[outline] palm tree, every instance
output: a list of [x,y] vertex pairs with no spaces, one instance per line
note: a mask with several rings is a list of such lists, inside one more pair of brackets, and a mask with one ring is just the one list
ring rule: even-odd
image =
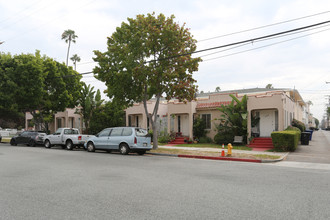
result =
[[74,70],[76,70],[76,62],[80,62],[81,60],[81,58],[76,54],[74,54],[70,59],[73,61],[74,65]]
[[75,39],[79,37],[76,34],[75,36],[75,31],[74,31],[70,29],[66,30],[65,30],[62,35],[62,40],[65,40],[66,43],[68,43],[68,48],[67,55],[66,64],[68,67],[68,63],[69,53],[71,41],[74,43],[76,42]]

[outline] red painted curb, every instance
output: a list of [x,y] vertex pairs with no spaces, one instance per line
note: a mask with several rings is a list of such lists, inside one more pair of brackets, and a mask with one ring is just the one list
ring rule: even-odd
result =
[[236,161],[243,162],[247,162],[262,163],[262,161],[261,160],[251,159],[234,158],[226,157],[220,157],[204,156],[187,155],[178,155],[178,157],[187,158],[203,159],[218,160]]

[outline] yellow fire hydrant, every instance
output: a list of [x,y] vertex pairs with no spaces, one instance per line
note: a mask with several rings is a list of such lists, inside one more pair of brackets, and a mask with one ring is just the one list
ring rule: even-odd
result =
[[228,150],[227,151],[227,156],[232,156],[232,149],[233,147],[230,142],[227,146]]

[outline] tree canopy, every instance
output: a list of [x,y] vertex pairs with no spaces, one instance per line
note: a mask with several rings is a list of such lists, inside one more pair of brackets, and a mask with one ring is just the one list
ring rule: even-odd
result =
[[[125,106],[129,106],[136,102],[143,102],[145,110],[154,131],[154,148],[157,148],[157,134],[156,121],[160,97],[164,96],[168,100],[175,98],[182,100],[193,100],[197,87],[191,73],[198,70],[198,63],[202,60],[199,58],[193,58],[191,54],[196,50],[196,42],[189,31],[189,29],[174,22],[174,15],[166,18],[162,13],[157,16],[154,13],[146,15],[137,15],[135,19],[129,17],[127,23],[123,22],[109,38],[108,36],[107,46],[108,50],[104,52],[94,51],[95,55],[94,61],[98,62],[98,66],[94,68],[95,77],[106,83],[107,87],[106,94],[115,102],[123,104]],[[156,104],[153,111],[149,115],[146,102],[153,97],[156,98]]]
[[81,86],[80,82],[81,76],[70,68],[46,56],[41,56],[39,50],[34,54],[25,54],[15,55],[0,53],[0,77],[4,80],[0,80],[0,117],[17,116],[29,111],[35,117],[36,121],[42,121],[44,116],[52,114],[58,111],[62,111],[67,107],[75,107]]

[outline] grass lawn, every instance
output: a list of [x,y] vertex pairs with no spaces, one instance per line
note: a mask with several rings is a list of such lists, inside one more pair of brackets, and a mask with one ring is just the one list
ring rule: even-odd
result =
[[[222,145],[220,145],[212,143],[200,143],[194,144],[195,143],[191,144],[184,144],[176,145],[176,147],[188,147],[205,148],[222,148]],[[252,148],[242,145],[240,146],[233,146],[233,149],[240,150],[244,150],[251,151],[252,149]],[[224,148],[227,149],[227,145],[225,145]]]
[[[220,158],[220,151],[218,152],[213,152],[199,151],[175,149],[171,149],[159,148],[160,149],[148,151],[151,153],[173,154],[176,155],[180,154],[185,155],[207,156],[212,156],[216,157],[219,156]],[[257,159],[266,159],[264,160],[270,159],[272,160],[281,158],[280,157],[280,156],[269,155],[259,154],[248,154],[248,152],[246,153],[233,153],[232,156],[234,158],[238,158]]]

